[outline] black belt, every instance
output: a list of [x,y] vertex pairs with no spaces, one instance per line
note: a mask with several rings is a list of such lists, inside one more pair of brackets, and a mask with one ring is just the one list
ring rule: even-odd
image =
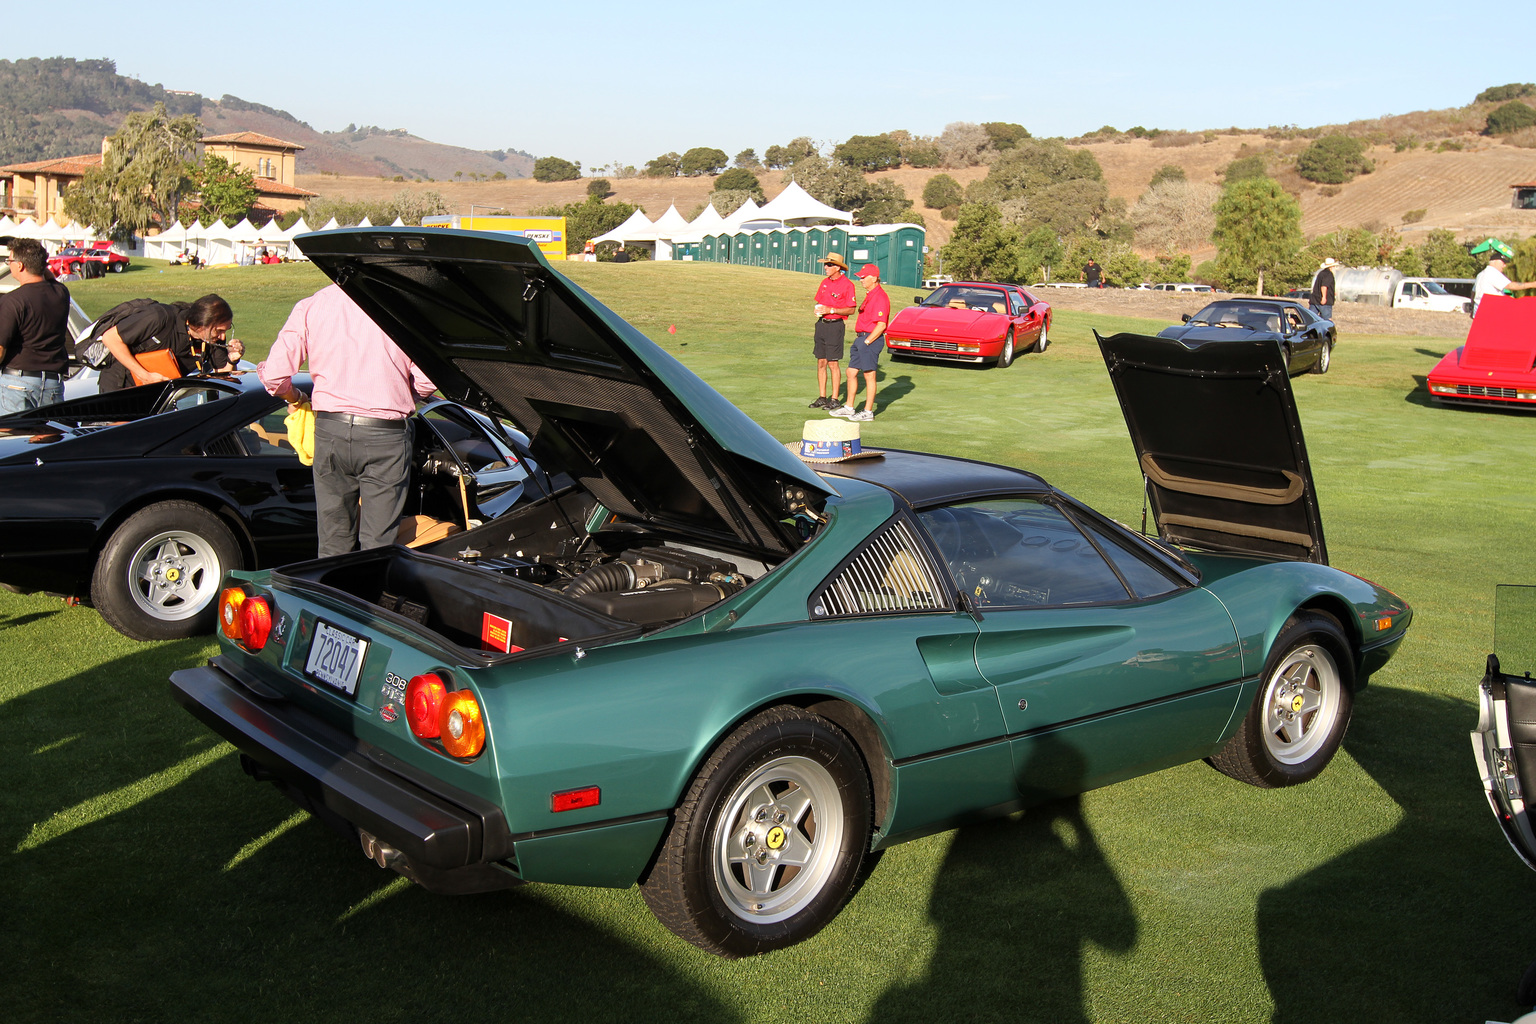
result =
[[833,322],[846,323],[846,317],[830,317],[824,316],[817,318],[823,322]]
[[63,373],[51,371],[30,371],[7,367],[0,371],[3,375],[47,380],[54,379],[62,381],[64,377]]
[[321,411],[314,414],[317,419],[327,419],[347,423],[354,426],[400,429],[404,429],[407,422],[406,418],[391,419],[358,415],[339,412]]

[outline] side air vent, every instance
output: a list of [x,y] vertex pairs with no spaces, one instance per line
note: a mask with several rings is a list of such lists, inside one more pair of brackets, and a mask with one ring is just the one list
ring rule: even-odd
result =
[[937,584],[940,577],[907,521],[897,520],[865,543],[812,598],[809,609],[812,618],[832,618],[911,611],[931,611],[950,607],[949,589]]

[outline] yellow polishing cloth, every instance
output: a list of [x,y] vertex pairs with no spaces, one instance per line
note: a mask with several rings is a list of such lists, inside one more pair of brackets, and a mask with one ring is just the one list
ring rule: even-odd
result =
[[291,406],[285,420],[289,440],[303,465],[312,465],[314,457],[314,431],[315,417],[309,402],[304,401],[295,406]]

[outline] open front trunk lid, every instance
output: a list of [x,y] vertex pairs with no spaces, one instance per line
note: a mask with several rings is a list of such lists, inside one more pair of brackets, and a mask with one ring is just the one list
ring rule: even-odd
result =
[[1326,546],[1301,427],[1280,346],[1272,339],[1199,343],[1131,334],[1103,337],[1096,334],[1144,474],[1149,502],[1162,537],[1172,543],[1225,552],[1327,563]]
[[1470,736],[1488,802],[1508,842],[1529,868],[1536,869],[1536,842],[1525,794],[1536,781],[1536,681],[1531,678],[1536,669],[1536,586],[1501,585],[1496,588],[1494,653],[1489,657],[1486,674],[1479,687],[1480,716],[1477,728]]
[[296,240],[306,255],[344,289],[448,395],[475,408],[511,419],[530,437],[532,454],[551,471],[565,470],[609,509],[626,517],[766,555],[786,555],[800,546],[797,531],[782,521],[801,506],[818,504],[829,493],[825,483],[739,409],[605,306],[552,270],[534,245],[519,237],[440,229],[385,228],[308,234]]

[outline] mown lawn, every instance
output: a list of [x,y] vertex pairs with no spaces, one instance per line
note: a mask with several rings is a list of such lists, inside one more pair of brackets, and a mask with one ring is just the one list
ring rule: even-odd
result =
[[[166,675],[209,654],[211,643],[133,644],[107,629],[93,611],[0,593],[0,890],[8,949],[0,990],[5,1020],[174,1021],[318,1020],[1077,1021],[1476,1021],[1514,1018],[1513,985],[1536,950],[1528,909],[1535,881],[1506,847],[1481,797],[1466,735],[1475,723],[1474,690],[1490,640],[1493,584],[1536,581],[1531,490],[1536,417],[1428,406],[1421,378],[1457,339],[1344,337],[1329,374],[1295,380],[1334,564],[1391,587],[1415,605],[1416,621],[1403,650],[1360,697],[1344,751],[1315,783],[1261,793],[1194,763],[1014,817],[894,848],[843,914],[811,942],[745,963],[715,960],[674,939],[649,916],[637,892],[536,887],[486,896],[441,898],[408,886],[239,771],[235,756],[168,699]],[[1155,322],[1061,313],[1047,354],[1023,356],[1006,372],[886,363],[869,444],[941,451],[1024,466],[1132,525],[1140,519],[1139,475],[1091,330],[1155,329]],[[644,263],[563,268],[784,440],[798,439],[813,390],[809,313],[814,277],[750,268]],[[253,353],[264,353],[292,302],[323,283],[315,270],[297,265],[195,272],[151,266],[71,288],[91,313],[131,295],[226,295]]]

